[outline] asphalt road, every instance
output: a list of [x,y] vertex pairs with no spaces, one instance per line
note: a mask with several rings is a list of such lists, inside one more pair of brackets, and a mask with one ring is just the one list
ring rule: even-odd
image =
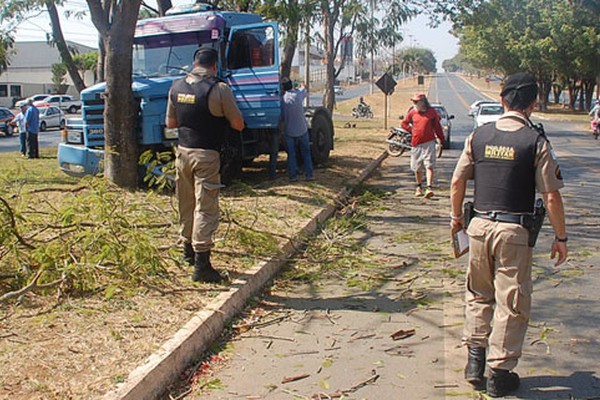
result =
[[[257,320],[257,327],[234,338],[230,343],[229,359],[208,377],[214,389],[194,398],[219,399],[327,399],[343,393],[349,399],[482,399],[465,382],[462,375],[466,354],[460,343],[463,319],[463,278],[465,258],[451,260],[448,237],[449,182],[465,137],[471,130],[471,119],[466,115],[469,103],[483,96],[456,76],[440,75],[431,87],[429,97],[446,105],[450,113],[455,115],[452,146],[439,161],[436,196],[430,200],[416,198],[407,156],[387,159],[367,184],[387,195],[362,211],[366,214],[366,225],[355,234],[380,264],[363,273],[384,275],[383,284],[368,290],[348,286],[343,279],[324,279],[312,284],[295,283],[291,286],[273,287],[257,307],[267,311],[265,318]],[[547,222],[540,235],[534,257],[534,290],[532,315],[521,361],[516,370],[521,376],[521,387],[512,399],[600,399],[600,342],[600,299],[597,289],[600,285],[600,207],[597,200],[600,143],[585,132],[572,131],[570,123],[546,122],[546,129],[558,156],[565,181],[563,193],[567,216],[570,258],[561,268],[555,269],[548,255],[553,234]],[[414,335],[394,341],[391,336],[394,332],[415,330]]]
[[[38,138],[39,147],[57,147],[59,142],[61,141],[61,132],[59,128],[49,128],[45,131],[39,131]],[[0,153],[11,152],[19,152],[19,135],[15,134],[9,137],[2,134],[0,134]],[[66,119],[80,117],[80,114],[66,114]]]

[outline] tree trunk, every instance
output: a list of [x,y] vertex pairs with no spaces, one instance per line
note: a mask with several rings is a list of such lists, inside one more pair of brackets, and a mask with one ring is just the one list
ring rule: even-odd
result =
[[[290,77],[291,73],[292,63],[298,44],[299,28],[301,19],[296,17],[292,18],[289,18],[285,27],[285,33],[284,46],[281,59],[280,71],[281,77]],[[299,11],[298,0],[289,0],[287,7],[292,12]]]
[[96,76],[97,82],[105,82],[105,70],[106,52],[103,38],[99,38],[98,43],[99,48],[98,51],[98,55],[96,72]]
[[46,3],[51,22],[53,38],[59,51],[62,60],[65,65],[73,83],[78,92],[80,92],[87,87],[86,86],[78,71],[77,67],[74,62],[70,52],[67,46],[62,32],[59,18],[56,6],[53,0],[47,0]]
[[334,64],[335,60],[334,47],[334,26],[335,22],[332,17],[331,12],[328,8],[323,8],[323,27],[325,43],[326,65],[326,79],[323,100],[323,105],[331,114],[333,111],[335,101],[333,88],[335,79],[335,71]]
[[299,29],[298,24],[294,26],[288,26],[285,39],[286,41],[283,50],[280,69],[281,77],[290,77],[293,58],[297,47],[298,39],[298,33]]
[[132,41],[133,35],[119,34],[117,29],[106,40],[106,101],[104,118],[105,122],[105,176],[111,181],[121,187],[133,189],[138,186],[138,158],[139,154],[137,138],[137,131],[138,109],[135,103],[131,88],[132,82]]
[[581,98],[585,97],[585,108],[583,108],[587,111],[591,111],[591,106],[595,84],[595,80],[596,79],[592,78],[590,79],[586,79],[582,80],[582,93],[585,95]]
[[105,146],[105,177],[120,187],[131,189],[137,188],[138,182],[138,156],[139,152],[138,135],[138,106],[135,102],[132,90],[132,76],[133,40],[137,18],[142,0],[132,0],[116,2],[112,0],[87,0],[92,20],[104,42],[106,54],[105,63],[105,76],[106,80],[104,122]]
[[172,8],[172,4],[171,0],[157,0],[158,10],[159,8],[159,15],[163,17],[168,9]]

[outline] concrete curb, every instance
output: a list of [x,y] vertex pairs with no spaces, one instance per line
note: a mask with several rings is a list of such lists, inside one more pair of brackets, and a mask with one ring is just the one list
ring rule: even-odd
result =
[[268,261],[259,263],[246,272],[243,277],[232,282],[230,290],[220,294],[201,311],[197,313],[170,339],[155,353],[150,356],[146,361],[131,372],[126,380],[115,389],[103,396],[102,400],[122,400],[159,399],[167,386],[179,378],[184,369],[220,335],[227,321],[240,312],[249,298],[255,294],[270,280],[276,275],[290,257],[294,255],[302,238],[316,231],[318,225],[332,216],[341,204],[345,204],[354,187],[364,181],[388,156],[385,150],[379,157],[368,165],[364,170],[333,198],[333,203],[328,205],[314,217],[287,243],[282,247],[280,256],[275,257]]

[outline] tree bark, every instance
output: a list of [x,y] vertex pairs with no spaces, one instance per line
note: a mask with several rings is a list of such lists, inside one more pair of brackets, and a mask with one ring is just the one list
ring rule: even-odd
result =
[[70,52],[66,44],[62,31],[56,6],[53,0],[47,0],[46,3],[51,22],[53,38],[59,51],[62,60],[66,67],[70,77],[74,85],[78,92],[80,92],[87,87],[86,86],[78,71],[77,67],[74,62]]
[[106,55],[105,61],[106,65],[105,72],[106,82],[104,120],[105,144],[105,177],[120,187],[134,190],[138,185],[138,158],[139,154],[138,135],[138,107],[134,99],[132,89],[132,53],[134,33],[141,0],[132,0],[117,2],[102,0],[87,0],[90,10],[93,22],[100,33],[105,45]]
[[172,8],[172,4],[171,0],[157,0],[158,10],[159,8],[159,15],[163,17],[168,9]]
[[[326,65],[326,80],[323,101],[323,105],[331,114],[333,111],[335,101],[333,88],[335,81],[335,67],[334,69],[335,56],[334,31],[335,19],[332,14],[332,10],[330,10],[328,2],[322,2],[328,5],[322,5],[323,19],[323,27],[325,43]],[[338,4],[334,2],[334,7]]]
[[280,71],[281,77],[290,77],[293,58],[295,53],[298,41],[298,34],[299,28],[296,24],[296,26],[288,26],[286,33],[286,42],[284,46],[281,61]]
[[[298,43],[299,27],[301,19],[299,18],[289,18],[285,27],[285,40],[281,59],[280,72],[281,77],[290,77],[293,58],[295,54]],[[293,12],[298,9],[298,0],[289,0],[288,7]]]
[[98,56],[96,72],[96,76],[97,82],[105,82],[105,68],[106,52],[103,38],[99,38],[98,43]]

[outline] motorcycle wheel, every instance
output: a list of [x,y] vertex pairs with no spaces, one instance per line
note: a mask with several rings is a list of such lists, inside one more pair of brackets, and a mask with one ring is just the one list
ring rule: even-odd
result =
[[405,147],[399,146],[389,143],[388,145],[387,152],[389,156],[396,157],[401,156],[405,151],[406,150]]
[[366,115],[368,119],[369,118],[373,118],[373,114],[371,110],[368,110]]

